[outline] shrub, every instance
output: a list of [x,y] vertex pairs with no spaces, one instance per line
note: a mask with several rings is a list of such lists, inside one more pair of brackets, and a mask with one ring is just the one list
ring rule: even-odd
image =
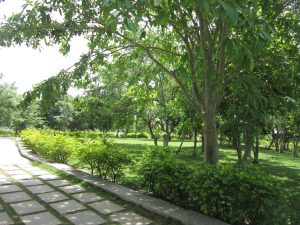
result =
[[99,138],[95,140],[90,139],[86,139],[85,141],[79,150],[77,154],[79,160],[85,164],[90,168],[92,174],[96,173],[100,176],[105,179],[109,178],[115,182],[123,173],[125,166],[129,164],[130,160],[127,154],[123,151],[114,149],[113,143],[106,139]]
[[0,137],[11,137],[15,136],[15,132],[11,130],[0,130]]
[[221,166],[212,166],[199,163],[199,166],[192,168],[186,163],[177,159],[175,155],[168,150],[152,149],[147,152],[141,161],[139,171],[146,189],[155,195],[170,201],[221,219],[231,224],[242,225],[253,225],[258,224],[262,225],[269,224],[286,224],[286,219],[287,200],[288,192],[284,189],[279,181],[262,172],[257,168],[253,166],[249,167],[241,167],[233,165]]
[[120,137],[127,138],[148,138],[148,134],[147,134],[143,132],[141,133],[133,133],[121,134]]
[[193,173],[193,169],[188,165],[182,161],[177,159],[170,149],[164,148],[156,148],[152,149],[149,149],[144,155],[139,168],[138,173],[141,175],[144,188],[152,193],[156,196],[166,199],[175,203],[182,204],[188,204],[184,201],[188,201],[188,195],[186,187],[188,185],[188,181],[187,177]]

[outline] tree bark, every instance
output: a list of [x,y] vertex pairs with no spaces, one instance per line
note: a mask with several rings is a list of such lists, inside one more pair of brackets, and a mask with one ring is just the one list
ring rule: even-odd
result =
[[157,140],[158,142],[158,138],[155,136],[150,122],[147,122],[147,125],[149,129],[150,135],[154,142],[154,145],[157,146],[158,145]]
[[239,163],[240,162],[242,162],[242,154],[241,143],[241,139],[240,134],[236,134],[238,135],[234,135],[233,138],[234,145],[236,149],[238,158]]
[[218,160],[218,141],[216,123],[216,119],[215,110],[213,109],[211,110],[207,110],[203,117],[204,123],[204,129],[205,133],[204,138],[204,156],[203,158],[205,163],[213,164],[217,164]]
[[195,127],[194,132],[194,141],[193,152],[193,156],[196,157],[197,155],[197,139],[198,131]]
[[254,156],[253,163],[255,163],[255,164],[259,163],[259,137],[257,134],[256,139],[255,149],[254,147],[253,149],[253,154]]
[[294,158],[298,158],[299,156],[299,146],[298,148],[299,141],[299,137],[298,139],[297,137],[293,139],[294,151]]
[[247,161],[247,160],[251,153],[251,150],[253,146],[253,137],[251,132],[249,128],[246,128],[245,137],[244,135],[245,145],[245,152],[243,156],[243,160],[244,162]]

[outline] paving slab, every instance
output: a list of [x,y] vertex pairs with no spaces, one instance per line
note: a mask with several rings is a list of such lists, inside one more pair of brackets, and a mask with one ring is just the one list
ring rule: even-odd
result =
[[24,186],[31,186],[43,184],[43,182],[37,179],[26,179],[24,180],[19,180],[18,182],[22,184]]
[[10,204],[10,205],[15,211],[18,215],[21,215],[43,211],[45,210],[45,207],[40,204],[39,202],[33,200],[31,201],[22,202],[16,203]]
[[62,201],[67,199],[69,198],[65,195],[59,192],[49,192],[47,193],[39,194],[38,197],[43,200],[43,201],[47,203],[51,203],[59,201]]
[[103,197],[99,196],[94,193],[90,192],[83,192],[85,193],[80,193],[72,195],[72,197],[73,197],[80,201],[84,203],[88,203],[96,201],[103,200]]
[[12,181],[5,179],[1,178],[0,181],[0,185],[11,184],[12,184]]
[[66,180],[51,180],[47,181],[47,182],[56,187],[64,186],[71,185],[72,185],[72,183]]
[[44,170],[36,169],[38,170],[29,171],[30,173],[37,176],[46,175],[53,175],[48,172]]
[[43,213],[39,213],[30,215],[22,216],[20,217],[23,223],[29,225],[60,225],[63,223],[55,217],[55,216],[48,212],[41,212]]
[[13,193],[1,194],[1,198],[2,198],[4,202],[9,203],[13,203],[23,201],[31,200],[31,198],[27,193],[23,192],[15,192]]
[[15,170],[19,169],[19,168],[13,165],[0,165],[0,169],[7,171],[6,172],[11,170]]
[[20,174],[16,175],[12,175],[11,177],[16,180],[18,181],[21,180],[29,179],[33,178],[32,175],[28,174]]
[[0,215],[0,225],[7,225],[14,224],[14,223],[11,219],[6,212],[1,212]]
[[61,190],[69,194],[72,194],[81,192],[85,192],[86,190],[82,187],[79,185],[68,185],[70,186],[65,186],[57,187]]
[[8,177],[6,175],[2,174],[0,174],[0,179],[6,179]]
[[27,186],[26,188],[31,192],[34,194],[38,194],[43,193],[52,192],[55,190],[53,189],[47,185],[37,185],[35,186]]
[[19,169],[15,169],[17,170],[11,170],[5,171],[10,175],[15,175],[26,174],[28,173],[24,171]]
[[46,180],[55,180],[59,179],[59,177],[55,175],[51,174],[47,174],[45,175],[41,175],[37,176],[41,179]]
[[13,192],[21,191],[22,189],[16,185],[12,184],[13,185],[1,185],[0,188],[0,194],[4,193],[8,193]]
[[116,212],[123,210],[125,209],[119,205],[108,200],[104,200],[106,201],[101,201],[88,204],[89,206],[93,208],[99,212],[103,214],[108,214]]
[[152,223],[153,221],[138,214],[133,212],[121,212],[111,215],[110,216],[111,220],[115,222],[117,222],[123,225],[147,225]]
[[72,214],[67,214],[65,217],[73,223],[73,224],[78,225],[99,225],[103,224],[107,222],[106,220],[99,216],[95,213],[91,211],[82,211],[84,212],[79,212]]
[[50,206],[60,213],[62,214],[66,213],[73,212],[81,210],[86,209],[86,207],[79,203],[74,200],[66,200],[68,201],[64,201],[50,204]]

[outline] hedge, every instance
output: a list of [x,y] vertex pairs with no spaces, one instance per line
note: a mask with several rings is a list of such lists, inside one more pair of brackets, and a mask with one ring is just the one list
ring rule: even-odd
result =
[[167,200],[184,207],[196,210],[220,219],[234,225],[278,225],[287,224],[288,197],[289,193],[283,187],[281,182],[260,171],[259,169],[253,166],[224,165],[216,166],[204,165],[199,162],[199,166],[193,167],[178,159],[170,150],[150,149],[144,156],[140,163],[139,174],[142,178],[142,182],[145,189],[154,195]]

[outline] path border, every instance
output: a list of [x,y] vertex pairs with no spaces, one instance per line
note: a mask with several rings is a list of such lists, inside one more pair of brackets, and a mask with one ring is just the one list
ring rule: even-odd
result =
[[165,217],[173,219],[180,222],[185,225],[230,225],[215,218],[210,217],[198,212],[191,210],[187,210],[180,207],[174,205],[166,201],[142,194],[142,193],[115,183],[105,180],[90,174],[82,170],[76,169],[72,167],[65,164],[56,163],[52,163],[48,160],[41,157],[35,154],[30,150],[26,148],[20,138],[16,138],[16,144],[21,156],[30,160],[31,161],[40,161],[50,166],[63,171],[69,174],[80,178],[86,182],[95,186],[99,187],[104,190],[128,202],[132,203],[157,214]]

